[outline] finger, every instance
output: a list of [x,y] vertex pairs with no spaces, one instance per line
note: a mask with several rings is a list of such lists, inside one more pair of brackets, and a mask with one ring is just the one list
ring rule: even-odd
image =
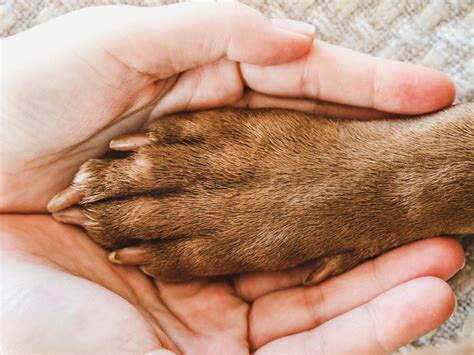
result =
[[258,11],[237,2],[224,2],[222,3],[184,3],[158,7],[141,7],[119,6],[90,9],[64,16],[48,26],[55,26],[55,24],[62,21],[62,25],[74,26],[82,29],[87,21],[87,31],[81,31],[81,44],[87,38],[91,38],[94,45],[104,48],[109,55],[139,72],[153,75],[159,80],[192,68],[212,62],[224,57],[241,62],[265,65],[280,63],[300,57],[310,49],[314,35],[314,26],[295,21],[277,21],[273,23]]
[[290,109],[331,117],[361,119],[375,119],[397,117],[397,115],[362,107],[350,106],[310,99],[281,97],[263,94],[252,90],[247,90],[245,94],[238,63],[224,58],[217,61],[197,68],[191,69],[180,75],[172,89],[160,100],[153,110],[150,119],[155,119],[169,113],[190,110],[199,110],[231,105],[236,107],[253,109],[268,107]]
[[350,106],[317,100],[272,96],[259,93],[249,89],[235,105],[234,103],[234,107],[255,109],[258,108],[274,108],[291,109],[305,112],[328,117],[355,119],[372,119],[391,118],[399,117],[399,115],[391,114],[373,109],[354,106]]
[[212,63],[188,70],[180,75],[171,90],[159,100],[150,115],[150,120],[154,119],[173,112],[179,112],[189,110],[200,110],[232,105],[242,97],[243,93],[243,84],[238,65],[239,64],[226,58],[222,58]]
[[441,280],[433,277],[423,277],[407,282],[387,291],[369,302],[358,307],[309,331],[287,336],[271,342],[258,350],[257,354],[280,352],[308,352],[312,354],[374,354],[389,353],[427,333],[441,324],[453,313],[455,306],[455,296],[448,284]]
[[283,64],[268,67],[246,64],[241,64],[241,71],[246,84],[255,91],[271,95],[317,99],[349,105],[371,108],[382,111],[404,114],[416,114],[433,111],[451,105],[455,95],[455,88],[451,81],[445,74],[430,68],[375,57],[320,41],[315,41],[311,50],[308,54],[297,60]]
[[144,26],[149,26],[149,34],[145,40],[153,47],[153,54],[150,58],[156,57],[150,64],[151,68],[156,66],[158,74],[168,70],[175,74],[194,67],[213,62],[218,59],[224,57],[240,62],[267,65],[285,62],[299,57],[306,53],[311,47],[315,29],[312,25],[294,22],[277,21],[273,24],[261,13],[249,7],[237,2],[196,4],[190,3],[180,4],[159,8],[154,8],[152,14],[143,16]]
[[[390,271],[391,285],[408,280],[408,279],[425,275],[431,275],[447,280],[461,268],[464,261],[464,253],[460,244],[455,240],[448,238],[436,237],[415,242],[390,251],[378,257],[372,261],[367,262],[344,274],[349,276],[341,276],[330,281],[337,284],[336,280],[346,283],[351,280],[360,281],[360,277],[370,276],[374,264],[379,272],[383,273]],[[274,272],[262,272],[245,274],[234,279],[234,284],[240,297],[252,301],[267,294],[292,287],[302,285],[302,280],[306,272],[304,267],[298,267],[290,270]],[[447,262],[442,264],[438,262],[439,258],[446,258]],[[402,265],[413,265],[417,268],[409,269]]]
[[239,296],[247,301],[251,302],[261,297],[274,292],[287,289],[298,286],[302,286],[304,284],[304,280],[309,272],[305,266],[299,266],[287,270],[267,272],[253,272],[247,273],[234,277],[233,281],[235,290]]
[[[367,302],[387,290],[409,280],[424,276],[434,276],[445,280],[450,278],[463,266],[464,254],[460,243],[455,240],[447,238],[434,238],[420,241],[398,248],[343,274],[312,287],[301,287],[284,290],[267,294],[255,300],[250,315],[250,339],[252,344],[257,347],[287,334],[292,334],[310,329]],[[253,285],[258,285],[258,280],[252,280],[252,283],[236,289],[240,293],[245,292]],[[272,323],[272,327],[267,326]]]

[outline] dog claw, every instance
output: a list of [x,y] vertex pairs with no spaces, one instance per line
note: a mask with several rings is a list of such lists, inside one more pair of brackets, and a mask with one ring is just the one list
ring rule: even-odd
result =
[[52,215],[55,220],[62,223],[72,224],[76,224],[81,225],[88,221],[87,217],[83,214],[81,209],[77,207],[72,207],[58,212],[54,212]]
[[122,262],[116,258],[116,251],[112,251],[114,252],[109,253],[107,257],[110,262],[117,264],[122,264]]
[[145,134],[129,134],[131,135],[126,135],[110,140],[109,147],[114,150],[121,151],[129,151],[137,149],[139,147],[147,145],[151,143],[150,138]]
[[141,265],[146,261],[145,256],[146,251],[140,248],[132,247],[127,248],[119,249],[110,253],[107,258],[112,262],[118,264]]
[[155,278],[155,276],[148,272],[144,266],[139,266],[140,271],[146,275],[151,277],[154,278]]
[[71,187],[68,187],[54,196],[49,202],[46,209],[50,212],[57,212],[73,205],[80,201],[82,197],[81,193],[77,190]]

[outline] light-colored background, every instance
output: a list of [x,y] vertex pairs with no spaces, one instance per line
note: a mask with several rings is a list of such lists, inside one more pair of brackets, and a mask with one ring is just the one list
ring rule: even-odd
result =
[[[388,58],[421,64],[439,69],[450,75],[457,85],[457,102],[474,101],[474,0],[345,0],[245,0],[244,2],[261,11],[271,18],[289,18],[298,19],[313,23],[316,27],[317,38],[367,53]],[[87,6],[117,4],[152,6],[168,4],[177,1],[143,0],[31,0],[0,0],[0,31],[2,36],[13,35],[54,17]],[[466,251],[466,266],[450,283],[455,288],[458,301],[458,307],[455,313],[443,326],[409,346],[401,349],[402,352],[414,347],[429,344],[438,345],[466,337],[474,332],[474,238],[463,241]]]

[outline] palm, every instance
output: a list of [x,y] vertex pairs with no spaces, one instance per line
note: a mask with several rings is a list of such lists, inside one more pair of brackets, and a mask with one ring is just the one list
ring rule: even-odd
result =
[[[2,216],[0,220],[2,255],[2,285],[6,286],[2,293],[2,322],[10,326],[2,331],[7,349],[28,352],[49,351],[66,352],[72,349],[81,352],[146,352],[164,348],[190,353],[243,353],[257,349],[263,352],[284,351],[302,351],[301,346],[310,346],[315,353],[324,348],[336,353],[345,351],[345,345],[364,353],[378,353],[385,349],[394,349],[429,330],[449,315],[453,305],[452,292],[442,281],[421,277],[428,274],[447,279],[462,265],[462,250],[456,241],[442,239],[424,240],[388,253],[375,264],[367,263],[350,272],[312,288],[291,287],[299,282],[298,273],[251,274],[234,279],[235,288],[224,282],[196,282],[184,284],[154,284],[136,268],[112,265],[106,259],[105,252],[98,247],[78,228],[56,223],[50,216]],[[354,333],[353,324],[364,329],[366,338],[362,339]],[[346,334],[346,342],[340,343],[340,334]],[[52,315],[61,316],[56,323],[50,319]],[[374,269],[376,279],[383,280],[383,285],[374,282]],[[388,338],[378,338],[390,329]],[[367,309],[374,314],[373,318],[367,318]],[[359,290],[348,297],[347,290]],[[252,300],[251,307],[243,299]],[[438,262],[441,258],[444,262],[441,268]]]
[[[10,308],[7,302],[5,317],[31,310],[41,313],[67,315],[73,321],[56,324],[47,317],[28,318],[30,329],[49,329],[48,334],[54,334],[59,340],[64,334],[64,342],[58,341],[56,351],[67,351],[74,348],[80,351],[141,352],[150,351],[161,346],[173,348],[174,344],[189,353],[202,353],[211,348],[220,354],[225,350],[241,354],[247,347],[247,304],[236,296],[232,288],[224,283],[197,283],[178,285],[159,284],[156,289],[152,282],[136,268],[115,266],[108,262],[104,252],[88,239],[86,235],[77,228],[58,224],[49,216],[26,217],[3,218],[5,232],[1,243],[9,252],[4,262],[16,269],[14,287],[9,287],[4,296],[33,293],[37,296],[23,300],[21,307]],[[32,346],[24,351],[37,351],[41,348],[40,339],[33,344],[29,340],[23,346]],[[43,296],[54,295],[47,304]],[[81,337],[71,337],[70,334],[81,334]]]

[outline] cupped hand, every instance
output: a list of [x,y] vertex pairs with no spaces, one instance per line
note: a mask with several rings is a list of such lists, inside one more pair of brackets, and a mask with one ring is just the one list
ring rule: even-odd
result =
[[151,353],[155,354],[186,353],[244,354],[253,351],[257,353],[305,353],[318,354],[349,353],[378,354],[392,351],[436,327],[452,313],[455,303],[453,292],[445,282],[463,265],[463,251],[458,242],[447,238],[436,238],[420,241],[391,251],[348,272],[311,287],[298,287],[298,271],[244,275],[234,280],[180,284],[155,283],[135,268],[115,265],[108,262],[104,251],[95,245],[79,228],[57,223],[49,216],[4,215],[0,217],[0,231],[2,286],[1,298],[2,320],[2,350],[8,352]]
[[84,9],[58,18],[19,34],[2,40],[3,52],[1,166],[0,212],[45,212],[47,201],[57,192],[68,185],[81,163],[104,152],[110,139],[127,132],[138,131],[149,121],[169,112],[235,105],[254,107],[269,106],[287,107],[310,111],[327,112],[326,105],[316,104],[314,99],[325,100],[369,109],[354,111],[361,117],[374,114],[370,109],[408,114],[432,111],[450,104],[454,95],[453,85],[445,75],[431,69],[376,58],[318,41],[313,42],[314,27],[297,22],[281,21],[271,22],[255,10],[238,3],[186,3],[154,8],[112,6]]

